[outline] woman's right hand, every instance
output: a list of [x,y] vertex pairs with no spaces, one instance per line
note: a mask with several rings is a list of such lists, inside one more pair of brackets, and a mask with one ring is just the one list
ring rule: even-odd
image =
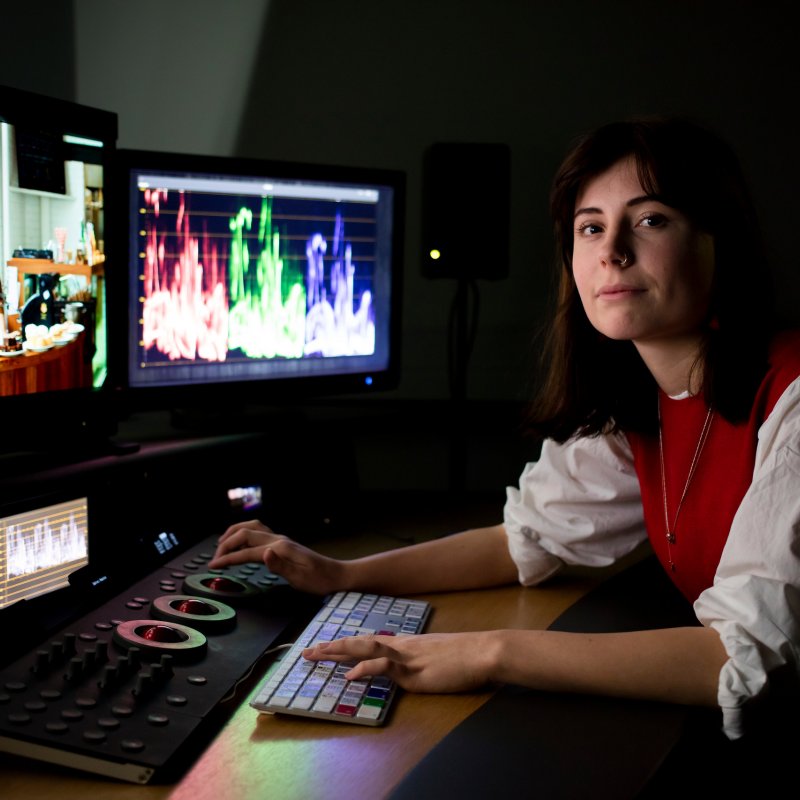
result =
[[220,538],[215,555],[209,563],[210,568],[220,568],[235,564],[251,562],[263,562],[269,570],[282,577],[292,586],[301,591],[323,595],[344,589],[345,563],[319,554],[285,536],[276,533],[258,520],[236,523],[226,530]]

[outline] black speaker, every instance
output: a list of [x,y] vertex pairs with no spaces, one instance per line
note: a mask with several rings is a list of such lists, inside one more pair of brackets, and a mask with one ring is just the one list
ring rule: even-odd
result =
[[439,142],[428,146],[423,159],[422,218],[421,232],[422,248],[422,274],[430,278],[477,278],[497,280],[507,277],[509,268],[510,154],[508,145],[497,143],[479,143]]

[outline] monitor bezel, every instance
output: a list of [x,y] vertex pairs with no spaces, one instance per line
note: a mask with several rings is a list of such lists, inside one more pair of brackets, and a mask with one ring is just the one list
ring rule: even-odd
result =
[[[123,299],[118,305],[110,341],[113,347],[115,393],[128,414],[141,411],[189,408],[201,410],[219,408],[220,404],[274,406],[323,396],[360,395],[394,389],[399,386],[406,187],[406,174],[401,170],[244,157],[118,148],[114,159],[113,233],[118,249],[124,256],[115,278],[114,295]],[[128,286],[130,236],[136,235],[129,224],[131,215],[129,186],[132,172],[149,170],[215,175],[388,186],[393,192],[388,359],[385,369],[351,373],[259,378],[239,381],[216,381],[179,386],[133,385],[128,374],[130,354],[128,345],[134,305]]]
[[[3,419],[13,421],[13,425],[4,426],[3,438],[5,451],[53,451],[68,441],[73,448],[76,442],[88,438],[95,440],[114,436],[117,420],[111,401],[113,365],[110,346],[107,350],[107,374],[103,386],[72,388],[0,396],[0,407]],[[102,159],[106,224],[104,252],[107,266],[112,267],[117,252],[107,224],[110,202],[114,195],[113,182],[113,165],[118,136],[118,115],[114,112],[6,86],[0,84],[0,121],[15,125],[37,125],[43,128],[103,142]],[[112,319],[116,302],[112,295],[111,281],[106,282],[106,340],[110,344]]]

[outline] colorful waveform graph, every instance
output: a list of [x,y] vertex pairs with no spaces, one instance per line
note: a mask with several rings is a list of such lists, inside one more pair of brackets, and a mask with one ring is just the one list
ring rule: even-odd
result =
[[[140,345],[142,367],[152,367],[226,361],[226,368],[250,362],[374,354],[375,350],[375,326],[372,291],[375,250],[375,210],[328,199],[155,189],[142,189],[143,240],[140,256],[142,311]],[[345,222],[358,232],[346,240]]]
[[[145,225],[142,313],[142,347],[146,350],[153,347],[170,360],[193,360],[225,361],[228,350],[228,300],[224,260],[216,241],[209,241],[208,235],[196,236],[190,232],[190,217],[185,208],[185,194],[180,192],[174,232],[159,231],[157,223],[169,195],[167,190],[147,190],[143,193]],[[147,216],[148,207],[153,213]]]
[[263,197],[261,206],[255,256],[252,260],[244,231],[252,230],[253,216],[250,210],[243,207],[230,222],[230,229],[233,235],[229,265],[230,306],[229,313],[229,350],[239,349],[249,358],[300,358],[304,355],[306,290],[301,275],[289,273],[281,254],[281,235],[273,226],[272,197]]
[[306,249],[307,267],[307,283],[309,290],[305,352],[306,356],[321,356],[325,357],[372,354],[375,350],[375,327],[371,292],[365,289],[356,300],[354,288],[355,266],[353,262],[352,246],[344,240],[344,221],[340,212],[336,212],[332,246],[332,261],[329,284],[333,300],[329,300],[325,282],[325,255],[327,251],[327,242],[321,234],[315,234],[308,240]]

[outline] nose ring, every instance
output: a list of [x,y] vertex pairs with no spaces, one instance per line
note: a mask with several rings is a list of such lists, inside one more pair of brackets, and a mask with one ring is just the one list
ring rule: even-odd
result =
[[629,255],[626,251],[626,253],[624,253],[623,257],[620,261],[620,265],[621,267],[625,267],[628,265],[629,261]]

